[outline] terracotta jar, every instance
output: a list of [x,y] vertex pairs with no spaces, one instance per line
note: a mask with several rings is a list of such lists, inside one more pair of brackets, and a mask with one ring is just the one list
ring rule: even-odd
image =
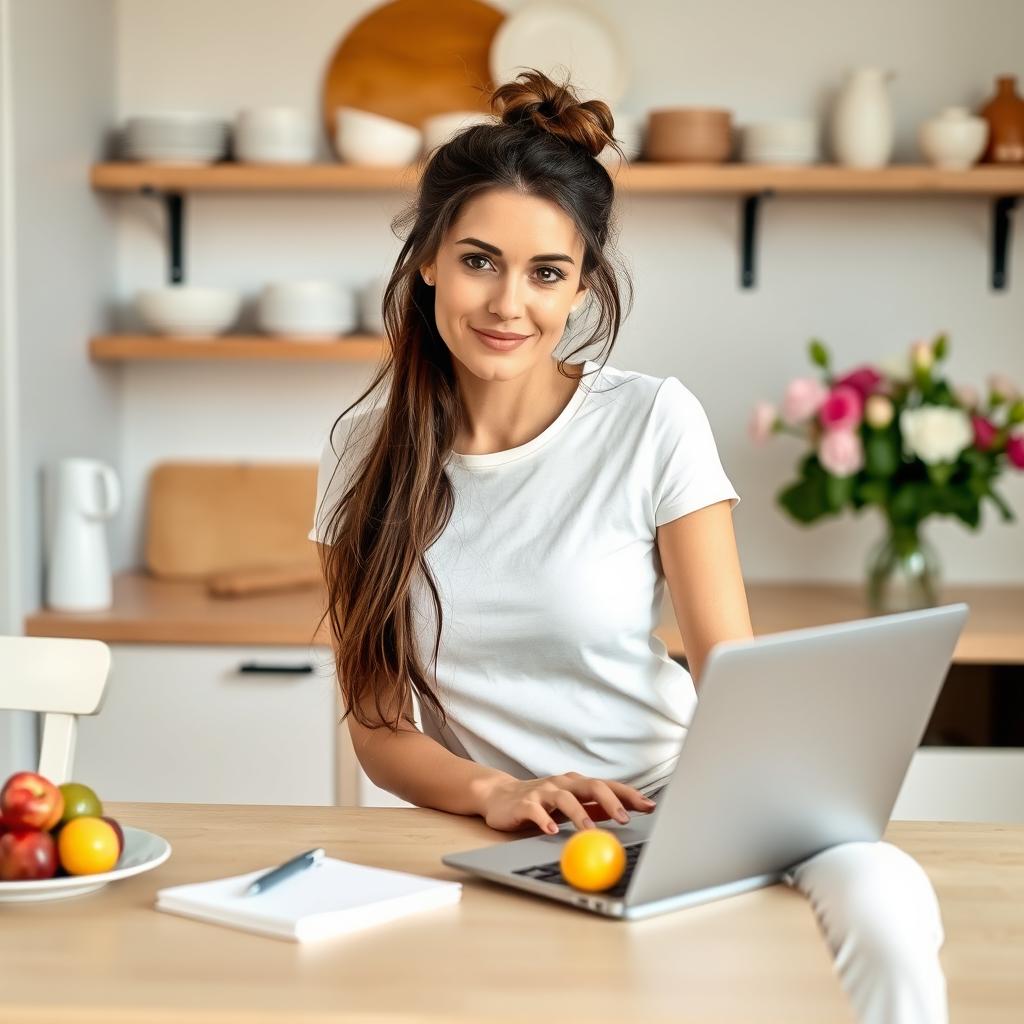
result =
[[998,75],[996,79],[997,93],[978,110],[978,114],[988,120],[990,128],[988,145],[981,159],[983,163],[1016,164],[1024,163],[1024,100],[1016,92],[1016,75]]

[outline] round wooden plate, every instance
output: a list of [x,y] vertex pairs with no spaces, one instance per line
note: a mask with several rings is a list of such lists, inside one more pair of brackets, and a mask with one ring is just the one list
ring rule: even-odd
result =
[[424,119],[435,114],[459,110],[489,112],[487,97],[492,87],[489,66],[490,43],[505,17],[504,13],[478,0],[392,0],[369,13],[345,35],[331,57],[322,84],[322,116],[327,137],[333,146],[335,109],[341,106],[353,106],[419,127]]

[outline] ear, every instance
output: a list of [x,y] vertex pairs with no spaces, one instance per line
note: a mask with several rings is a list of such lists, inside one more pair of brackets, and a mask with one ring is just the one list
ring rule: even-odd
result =
[[589,288],[581,285],[579,288],[570,308],[570,315],[575,314],[586,300],[589,293]]
[[436,274],[434,264],[420,266],[420,275],[424,282],[429,286],[433,286],[436,281]]

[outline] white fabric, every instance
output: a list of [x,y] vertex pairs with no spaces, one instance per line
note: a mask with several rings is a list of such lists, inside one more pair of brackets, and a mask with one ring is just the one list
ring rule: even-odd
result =
[[[545,431],[522,446],[493,454],[452,456],[447,468],[456,497],[452,521],[426,554],[442,600],[443,630],[437,668],[438,692],[450,720],[443,731],[425,704],[421,708],[423,730],[453,752],[523,779],[576,771],[589,776],[623,781],[644,790],[670,776],[697,703],[691,675],[651,633],[659,625],[665,581],[656,547],[656,527],[715,502],[740,500],[722,467],[707,416],[698,399],[677,379],[623,371],[587,360],[583,379],[565,409]],[[339,424],[334,446],[324,444],[317,498],[321,524],[363,447],[355,445],[336,474],[346,432]],[[418,580],[413,595],[418,645],[429,679],[434,640],[434,608],[425,581]],[[323,530],[313,529],[309,538],[325,541]],[[371,427],[363,444],[372,443],[376,433]]]

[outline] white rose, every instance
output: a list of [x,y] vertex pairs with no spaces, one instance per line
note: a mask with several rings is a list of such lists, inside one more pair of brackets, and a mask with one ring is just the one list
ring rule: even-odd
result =
[[878,367],[886,376],[899,381],[908,381],[912,375],[912,367],[909,353],[887,356],[877,362]]
[[930,405],[925,405],[917,408],[904,410],[900,415],[900,426],[905,451],[911,455],[915,455],[927,464],[953,461],[961,451],[973,442],[973,430],[969,416],[962,409]]

